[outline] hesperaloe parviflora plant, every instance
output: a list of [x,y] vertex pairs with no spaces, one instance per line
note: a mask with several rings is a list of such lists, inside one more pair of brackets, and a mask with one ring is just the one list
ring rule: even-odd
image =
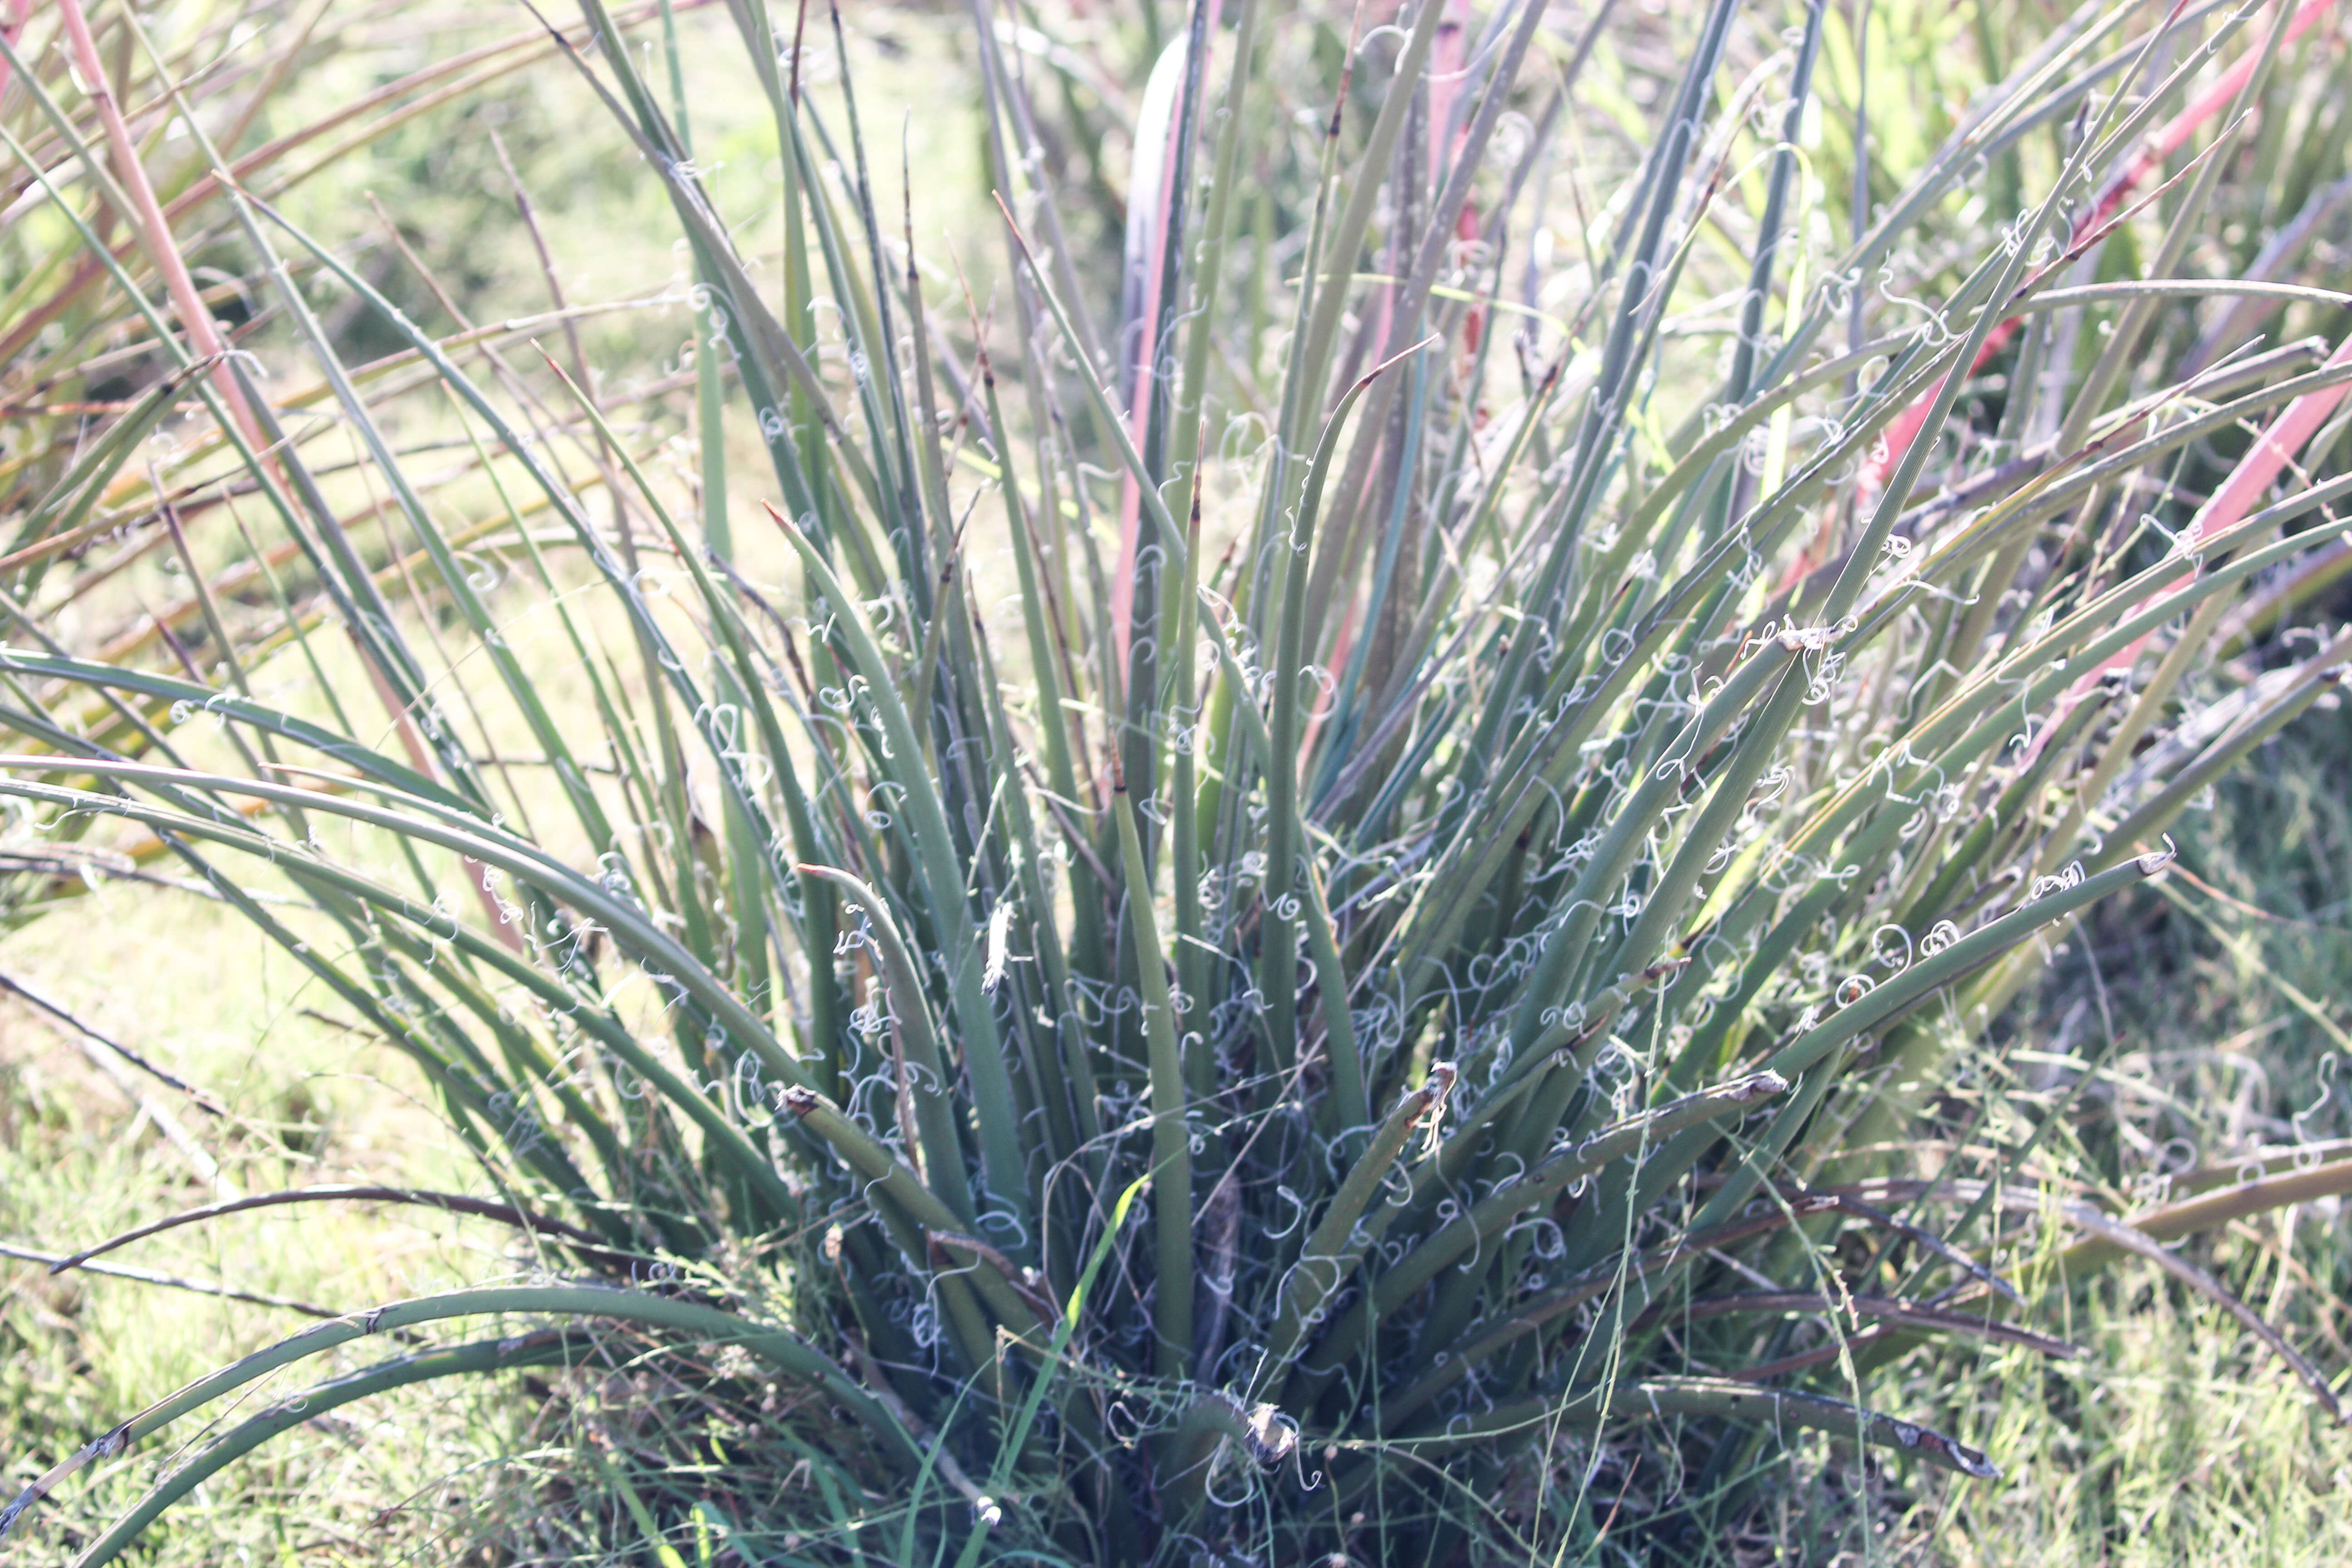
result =
[[[507,48],[600,101],[682,235],[692,347],[667,391],[622,415],[559,316],[509,331],[418,318],[274,202],[239,100],[132,10],[67,0],[6,37],[12,194],[56,221],[0,318],[12,389],[90,376],[101,333],[144,346],[144,395],[11,465],[0,792],[52,857],[19,879],[20,919],[100,826],[242,913],[425,1079],[534,1255],[532,1276],[341,1317],[192,1384],[64,1459],[18,1502],[279,1369],[362,1336],[426,1330],[424,1342],[249,1416],[185,1459],[80,1559],[106,1562],[177,1498],[284,1427],[393,1386],[518,1367],[667,1367],[650,1399],[719,1413],[592,1450],[627,1501],[614,1551],[723,1541],[747,1561],[1430,1561],[1591,1544],[1594,1433],[1670,1423],[1723,1479],[1748,1431],[1809,1426],[1978,1479],[1985,1455],[1864,1397],[1863,1379],[1925,1336],[1983,1336],[2062,1356],[1990,1250],[2052,1224],[2211,1294],[2334,1405],[2323,1376],[2162,1237],[2352,1186],[2352,1166],[2278,1171],[2128,1226],[2087,1205],[2041,1214],[2003,1185],[2040,1139],[1934,1163],[1906,1145],[1958,1116],[1941,1097],[2092,901],[2164,870],[2168,821],[2270,734],[2330,695],[2345,641],[2280,638],[2344,550],[2338,446],[2352,344],[2257,336],[2284,312],[2338,321],[2345,299],[2277,272],[2200,279],[2225,201],[2292,218],[2336,190],[2310,79],[2340,78],[2327,5],[2086,4],[2003,59],[1891,184],[1869,118],[1895,115],[1846,7],[1416,3],[1337,12],[1205,0],[1136,29],[971,0],[964,39],[991,200],[945,247],[878,195],[884,141],[859,115],[854,14],[746,0],[698,17],[596,1]],[[716,77],[765,102],[777,163],[774,212],[728,214],[695,153],[688,82]],[[185,563],[186,603],[100,647],[85,631],[107,588],[82,547],[126,530]],[[328,299],[404,344],[388,363],[345,363]],[[190,255],[263,301],[232,341]],[[1101,141],[1133,58],[1123,205]],[[2221,697],[2199,676],[2223,647],[2268,661]],[[461,466],[425,474],[402,433],[439,432]],[[532,1325],[442,1342],[431,1326],[494,1316]]]

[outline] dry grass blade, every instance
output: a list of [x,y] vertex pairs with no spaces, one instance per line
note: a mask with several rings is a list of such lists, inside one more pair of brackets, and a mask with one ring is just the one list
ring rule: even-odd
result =
[[595,1258],[625,1262],[625,1258],[595,1246],[604,1239],[598,1234],[558,1219],[524,1211],[513,1205],[464,1194],[357,1184],[335,1184],[248,1195],[189,1210],[124,1231],[51,1263],[52,1274],[77,1268],[106,1253],[169,1230],[232,1215],[288,1205],[328,1202],[378,1203],[415,1205],[493,1220],[526,1231],[587,1244]]

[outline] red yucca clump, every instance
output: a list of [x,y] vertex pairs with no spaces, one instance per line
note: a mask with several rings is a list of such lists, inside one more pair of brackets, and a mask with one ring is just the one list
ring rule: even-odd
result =
[[[80,1558],[110,1559],[173,1500],[279,1430],[393,1386],[528,1366],[573,1425],[579,1462],[484,1528],[517,1551],[790,1563],[1561,1560],[1738,1494],[1749,1435],[1811,1427],[1962,1479],[1999,1473],[1927,1391],[1863,1383],[1929,1338],[1977,1336],[2071,1357],[2033,1308],[2065,1268],[2130,1256],[2213,1297],[2336,1405],[2296,1351],[2163,1240],[2352,1185],[2352,1164],[2268,1168],[2127,1221],[2011,1182],[2065,1106],[1996,1155],[1952,1155],[2054,926],[2166,867],[2171,818],[2261,741],[2330,694],[2347,642],[2279,637],[2345,552],[2337,439],[2352,348],[2256,337],[2266,315],[2335,321],[2344,298],[2264,276],[2196,278],[2235,181],[2298,210],[2343,157],[2316,136],[2281,181],[2248,161],[2317,113],[2295,72],[2336,38],[2329,6],[2088,5],[2052,23],[1965,108],[1892,103],[1827,7],[1371,5],[1351,22],[1248,0],[1201,0],[1144,50],[1120,210],[1100,140],[1121,18],[972,5],[965,29],[992,201],[950,256],[877,200],[845,17],[747,0],[697,19],[583,0],[582,23],[478,58],[574,74],[669,201],[691,268],[691,363],[627,418],[578,360],[400,310],[375,279],[280,213],[234,107],[135,16],[58,0],[55,37],[16,37],[5,119],[24,190],[71,232],[10,299],[11,376],[73,379],[101,330],[144,344],[152,391],[14,469],[0,791],[58,856],[128,823],[415,1065],[499,1195],[358,1194],[476,1205],[528,1239],[528,1275],[331,1320],[162,1400],[50,1471],[18,1505],[275,1370],[363,1336],[406,1341],[189,1453]],[[190,567],[165,635],[99,642],[83,541],[158,528]],[[691,139],[689,78],[765,100],[779,165],[772,211],[729,213]],[[1943,136],[1897,186],[1872,163],[1864,104]],[[187,257],[198,236],[268,303],[230,336]],[[394,362],[350,368],[317,311],[329,298],[405,344]],[[1686,1496],[1630,1495],[1618,1436],[1688,1459]],[[104,97],[98,28],[145,73],[137,126]],[[2221,650],[2253,662],[2225,698],[2189,679]],[[144,437],[193,404],[162,459]]]

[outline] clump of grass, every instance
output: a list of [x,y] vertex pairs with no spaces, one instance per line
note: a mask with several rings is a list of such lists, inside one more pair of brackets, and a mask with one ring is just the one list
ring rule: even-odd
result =
[[[1887,190],[1863,100],[1824,106],[1825,54],[1867,85],[1874,57],[1819,3],[1780,40],[1721,0],[1687,20],[1423,4],[1352,32],[1245,0],[1145,27],[1114,258],[1084,208],[1121,176],[1099,103],[1112,37],[1054,37],[975,2],[969,26],[997,221],[938,254],[881,197],[843,17],[731,0],[725,17],[774,123],[781,252],[756,258],[697,156],[688,86],[725,33],[584,0],[580,36],[547,35],[671,202],[689,266],[693,338],[672,420],[624,420],[560,331],[529,357],[427,328],[231,172],[208,112],[129,11],[111,35],[151,71],[280,322],[269,351],[320,381],[316,426],[219,337],[121,118],[34,77],[42,190],[144,325],[156,388],[31,486],[9,565],[5,793],[33,832],[119,821],[306,965],[322,993],[417,1065],[532,1249],[531,1275],[329,1321],[165,1397],[57,1465],[16,1505],[278,1369],[384,1332],[419,1342],[247,1417],[173,1469],[81,1559],[103,1563],[203,1479],[292,1426],[390,1388],[528,1367],[567,1411],[535,1549],[775,1558],[1419,1560],[1597,1550],[1619,1512],[1598,1490],[1593,1436],[1666,1423],[1702,1497],[1736,1489],[1752,1440],[1806,1427],[1971,1479],[1999,1472],[1965,1437],[1861,1399],[1862,1377],[1922,1336],[1973,1335],[2063,1361],[2080,1348],[2007,1311],[2065,1274],[2132,1258],[2218,1304],[2336,1407],[2304,1352],[2161,1239],[2352,1187],[2352,1161],[2263,1172],[2135,1217],[2021,1202],[2050,1115],[1979,1160],[1953,1100],[2062,924],[2168,865],[2168,826],[2208,784],[2332,690],[2346,642],[2268,643],[2276,667],[2231,697],[2183,702],[2229,627],[2268,637],[2347,529],[2334,451],[2352,350],[2174,342],[2185,300],[2263,299],[2326,321],[2343,298],[2295,282],[2188,278],[2233,171],[2326,173],[2269,139],[2329,110],[2297,89],[2312,8],[2083,8],[2000,74]],[[86,647],[68,542],[152,514],[188,564],[190,629],[131,649]],[[269,597],[229,613],[179,510],[226,494]],[[317,307],[330,289],[407,344],[415,397],[353,377]],[[461,450],[467,481],[428,490],[402,440],[430,430]],[[1646,136],[1583,145],[1582,94],[1614,92]],[[189,395],[211,420],[140,470],[140,441]],[[1813,167],[1811,116],[1844,136],[1851,204]],[[82,0],[59,0],[65,44],[99,76]],[[1001,254],[992,293],[954,282]]]

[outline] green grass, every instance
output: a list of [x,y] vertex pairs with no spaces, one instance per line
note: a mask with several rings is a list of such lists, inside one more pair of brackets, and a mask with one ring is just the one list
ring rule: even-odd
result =
[[[54,1256],[221,1195],[222,1189],[140,1110],[142,1101],[174,1119],[230,1188],[249,1192],[362,1178],[439,1188],[465,1179],[466,1163],[411,1081],[372,1043],[308,1018],[302,973],[228,913],[184,896],[160,900],[112,886],[91,913],[37,923],[7,942],[4,972],[216,1099],[226,1116],[210,1119],[149,1078],[96,1068],[69,1030],[11,998],[0,1037],[0,1241]],[[379,1205],[352,1206],[330,1224],[280,1210],[175,1232],[100,1261],[194,1286],[190,1289],[89,1271],[58,1276],[25,1258],[0,1258],[0,1336],[6,1343],[0,1417],[13,1457],[62,1441],[304,1322],[299,1311],[205,1293],[229,1290],[336,1309],[492,1275],[511,1268],[499,1230]],[[361,1553],[439,1532],[437,1504],[385,1534],[374,1516],[441,1480],[453,1441],[478,1454],[502,1446],[511,1415],[488,1398],[434,1406],[420,1400],[370,1408],[314,1431],[204,1500],[161,1542],[163,1562],[213,1563],[242,1551],[275,1557],[289,1547]],[[137,1478],[118,1475],[68,1499],[53,1530],[14,1546],[29,1563],[68,1553],[137,1497]],[[431,1433],[421,1451],[398,1439]]]
[[[2348,1122],[2339,1078],[2346,953],[2352,942],[2344,906],[2345,805],[2326,783],[2347,764],[2347,728],[2338,710],[2268,747],[2262,764],[2230,781],[2179,831],[2187,868],[2250,912],[2184,885],[2116,907],[2093,927],[2108,973],[2127,976],[2113,992],[2125,1047],[2114,1059],[2124,1083],[2087,1093],[2084,1139],[2126,1183],[2146,1183],[2177,1161],[2179,1140],[2216,1158],[2252,1147],[2344,1138]],[[2327,1501],[2343,1489],[2352,1446],[2248,1364],[2242,1338],[2210,1332],[2210,1312],[2143,1280],[2105,1285],[2084,1304],[2106,1350],[2071,1401],[2053,1468],[2021,1478],[1980,1524],[1951,1539],[2031,1541],[2044,1561],[2315,1563],[2336,1561],[2346,1550],[2343,1514]],[[2236,1225],[2212,1255],[2236,1289],[2339,1366],[2346,1355],[2344,1303],[2352,1275],[2340,1199]],[[2029,1442],[2049,1431],[2041,1401],[2014,1398],[2001,1418]],[[2057,989],[2042,1009],[2057,1028],[2080,987]]]
[[[1194,1552],[1411,1562],[1945,1552],[1973,1537],[2116,1554],[2245,1540],[2215,1466],[2309,1489],[2285,1435],[2344,1380],[2324,1253],[2264,1247],[2263,1226],[2339,1203],[2352,1160],[2231,1187],[2240,1162],[2332,1135],[2313,1038],[2336,1037],[2324,931],[2297,982],[2179,865],[2254,905],[2337,825],[2320,805],[2215,817],[2265,848],[2252,864],[2191,808],[2335,709],[2326,563],[2341,549],[2342,302],[2309,257],[2260,251],[2342,178],[2342,49],[2274,9],[1872,8],[1864,47],[1846,12],[1403,13],[1381,28],[1240,1],[1188,71],[1173,12],[891,19],[853,38],[828,9],[603,7],[487,91],[550,216],[519,235],[483,122],[404,124],[283,192],[264,169],[164,231],[151,211],[250,146],[455,42],[383,12],[327,37],[245,117],[236,71],[300,36],[190,6],[142,24],[59,0],[0,117],[34,163],[11,265],[12,383],[115,402],[32,414],[8,462],[10,913],[75,1003],[117,973],[77,932],[142,870],[193,879],[274,952],[214,965],[226,1014],[286,1045],[227,1137],[237,1183],[293,1064],[334,1050],[395,1091],[317,1094],[367,1177],[468,1186],[547,1220],[403,1278],[299,1272],[371,1307],[190,1382],[106,1350],[120,1397],[99,1425],[32,1392],[24,1531],[53,1517],[92,1567],[241,1476],[347,1519],[361,1484],[301,1459],[352,1411],[417,1413],[388,1475],[471,1474],[416,1549],[588,1560],[1157,1562]],[[2201,1049],[2260,978],[2293,1012],[2219,1037],[2277,1051],[2275,1082]],[[36,1227],[116,1158],[70,1131]],[[233,273],[248,358],[224,359],[194,295]],[[2243,1389],[2236,1420],[2165,1417],[2202,1380]],[[407,250],[386,249],[356,196],[383,174]],[[554,296],[626,309],[468,331]],[[173,1239],[232,1258],[252,1215]],[[122,1183],[121,1218],[168,1206],[153,1180]],[[110,69],[134,125],[84,90]]]
[[[2020,1472],[1999,1488],[1935,1498],[1895,1528],[1939,1560],[1953,1563],[2319,1564],[2339,1560],[2348,1540],[2341,1510],[2330,1506],[2352,1464],[2352,1444],[2302,1401],[2291,1398],[2231,1345],[2228,1325],[2196,1304],[2125,1289],[2118,1302],[2094,1291],[2078,1329],[2098,1352],[2096,1368],[2054,1377],[2021,1363],[1971,1369],[1988,1392],[1985,1429],[2020,1460]],[[2309,1262],[2309,1237],[2297,1252]]]

